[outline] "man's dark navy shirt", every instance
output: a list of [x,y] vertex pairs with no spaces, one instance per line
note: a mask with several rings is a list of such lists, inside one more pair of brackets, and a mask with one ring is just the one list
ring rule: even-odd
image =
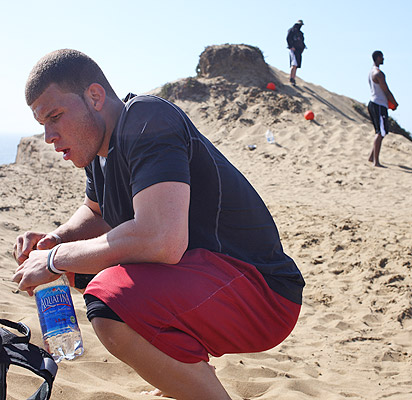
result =
[[98,202],[104,219],[112,228],[134,218],[133,196],[148,187],[157,183],[171,181],[190,184],[189,235],[188,249],[202,248],[215,252],[226,254],[256,266],[272,289],[284,297],[301,305],[304,281],[294,261],[283,252],[277,228],[267,208],[260,197],[244,176],[198,131],[184,112],[171,103],[157,96],[136,96],[127,102],[110,140],[109,152],[103,167],[99,156],[86,168],[87,180],[86,194],[93,201]]

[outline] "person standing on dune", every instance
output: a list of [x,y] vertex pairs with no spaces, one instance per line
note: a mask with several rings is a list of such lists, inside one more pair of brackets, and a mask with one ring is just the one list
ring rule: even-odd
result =
[[385,135],[389,133],[388,126],[388,102],[391,102],[393,105],[392,109],[394,110],[399,106],[388,86],[386,80],[385,75],[379,68],[384,62],[384,57],[381,51],[378,50],[373,52],[372,57],[374,63],[368,77],[369,84],[371,91],[371,99],[368,104],[368,109],[371,120],[374,126],[376,135],[375,136],[372,149],[369,158],[369,162],[372,162],[375,167],[382,167],[379,161],[379,157],[382,141]]
[[297,68],[301,68],[302,58],[302,53],[306,47],[304,41],[304,35],[302,31],[301,32],[301,27],[304,25],[302,20],[298,20],[288,31],[286,40],[288,45],[289,52],[290,66],[290,81],[293,86],[297,85],[296,84],[296,76]]

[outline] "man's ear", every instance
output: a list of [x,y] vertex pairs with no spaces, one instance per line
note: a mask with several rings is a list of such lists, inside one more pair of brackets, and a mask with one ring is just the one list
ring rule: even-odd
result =
[[96,83],[93,83],[86,89],[85,94],[86,98],[88,99],[90,103],[96,111],[101,111],[105,102],[106,94],[105,90],[100,84]]

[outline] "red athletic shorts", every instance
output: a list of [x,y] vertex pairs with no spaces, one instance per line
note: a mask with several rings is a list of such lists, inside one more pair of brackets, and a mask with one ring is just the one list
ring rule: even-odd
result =
[[217,357],[229,353],[246,353],[263,351],[274,347],[283,341],[290,333],[296,324],[301,306],[286,299],[271,290],[261,275],[254,266],[225,255],[201,249],[195,249],[186,252],[181,261],[176,265],[145,263],[113,266],[102,271],[88,284],[85,293],[97,297],[119,316],[124,322],[158,349],[177,360],[188,363],[194,363],[209,360],[209,354]]

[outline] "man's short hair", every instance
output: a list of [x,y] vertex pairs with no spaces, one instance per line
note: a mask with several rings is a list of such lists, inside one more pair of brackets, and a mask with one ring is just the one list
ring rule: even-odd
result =
[[376,62],[378,58],[379,57],[383,57],[383,53],[381,51],[377,50],[373,52],[372,55],[373,61]]
[[29,106],[53,83],[57,84],[62,90],[82,96],[87,88],[93,83],[98,83],[104,88],[108,96],[111,97],[117,96],[100,68],[95,61],[80,51],[69,49],[61,49],[50,53],[41,58],[33,68],[29,75],[26,85],[25,91],[26,101]]

